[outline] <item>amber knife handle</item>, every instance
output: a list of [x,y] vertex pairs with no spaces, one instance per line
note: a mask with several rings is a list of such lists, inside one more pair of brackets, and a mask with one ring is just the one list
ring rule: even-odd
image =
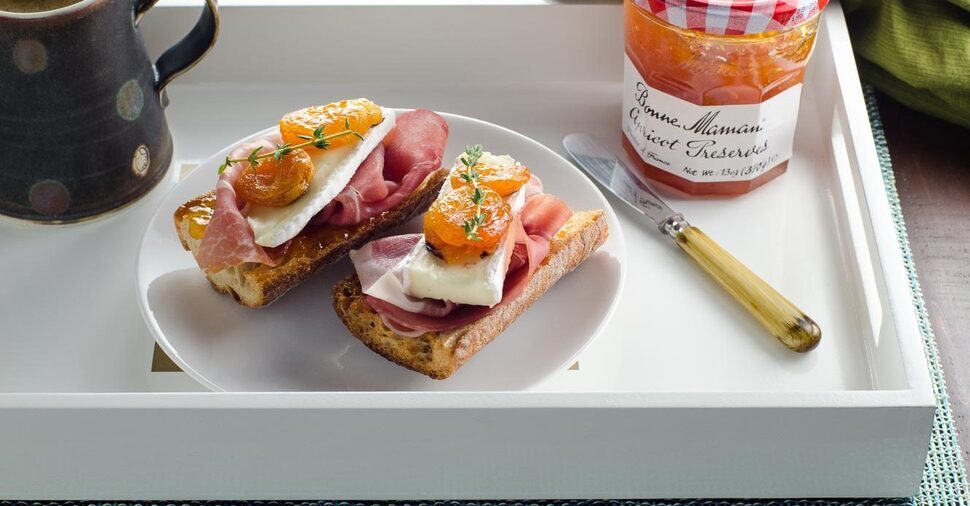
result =
[[737,301],[745,308],[770,332],[789,349],[798,352],[805,352],[817,347],[821,337],[821,329],[812,319],[698,228],[691,225],[684,220],[681,214],[670,216],[661,226],[661,230],[671,236],[679,247],[691,257]]

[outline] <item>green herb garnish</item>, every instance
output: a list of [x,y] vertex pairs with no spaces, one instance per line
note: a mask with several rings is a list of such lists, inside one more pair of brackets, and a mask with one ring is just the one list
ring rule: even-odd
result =
[[249,162],[253,168],[258,166],[260,160],[271,157],[278,162],[294,150],[303,148],[311,145],[319,149],[325,150],[329,148],[331,140],[349,135],[354,136],[363,141],[363,136],[355,131],[351,129],[349,120],[345,120],[345,129],[334,134],[324,135],[325,125],[321,125],[314,130],[313,136],[303,135],[297,136],[306,142],[304,142],[293,145],[286,143],[280,145],[274,150],[263,153],[259,152],[264,148],[255,148],[246,158],[232,159],[227,156],[223,163],[219,166],[218,173],[221,174],[233,163],[244,162]]
[[478,185],[478,181],[480,176],[475,167],[483,153],[483,148],[481,144],[473,146],[467,146],[464,155],[460,158],[465,168],[465,172],[459,174],[459,178],[464,181],[473,185],[474,190],[472,196],[472,200],[476,205],[476,212],[473,218],[465,221],[463,225],[466,236],[469,240],[479,241],[481,238],[477,232],[478,228],[483,225],[487,218],[486,214],[482,212],[482,205],[485,199],[485,194]]

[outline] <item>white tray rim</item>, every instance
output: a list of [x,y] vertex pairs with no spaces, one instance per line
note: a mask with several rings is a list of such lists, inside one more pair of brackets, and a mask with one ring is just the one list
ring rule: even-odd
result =
[[[336,496],[348,500],[407,499],[521,499],[631,497],[899,497],[918,493],[935,406],[913,301],[852,53],[835,51],[833,80],[841,92],[834,108],[848,120],[840,130],[853,165],[857,202],[875,237],[868,244],[874,270],[880,270],[883,322],[892,321],[906,388],[838,391],[622,392],[537,392],[89,393],[0,393],[0,416],[6,459],[0,459],[0,497],[14,499],[63,499],[104,496],[168,499],[307,499]],[[272,6],[297,6],[291,13],[307,13],[310,6],[335,5],[333,12],[345,13],[372,6],[512,6],[525,17],[576,8],[584,15],[603,1],[483,0],[413,1],[405,0],[282,0]],[[442,438],[422,440],[429,446],[416,447],[370,427],[382,417],[419,432],[430,422],[445,420]],[[848,33],[839,3],[833,2],[822,19],[833,44],[849,48]],[[164,0],[160,9],[178,19],[195,22],[201,1]],[[223,0],[229,17],[270,5],[270,0]],[[490,452],[524,429],[532,439],[518,441],[527,451],[515,456]],[[405,467],[448,465],[440,478],[428,472],[415,481]],[[387,480],[377,480],[347,472],[384,465]],[[495,465],[495,473],[479,473],[465,461],[481,452],[485,456],[475,463]],[[268,419],[290,429],[262,436]],[[585,437],[594,417],[604,437]],[[229,470],[237,476],[209,477],[215,467]],[[390,450],[381,460],[369,459],[376,447]],[[490,430],[495,421],[514,426],[500,433]],[[481,437],[467,437],[466,424],[481,432]],[[698,428],[709,430],[712,438],[696,437]],[[184,451],[187,443],[208,451]],[[722,452],[710,452],[711,443],[721,444]],[[576,438],[573,445],[564,444],[563,436]],[[405,460],[418,449],[417,462]],[[853,245],[862,240],[850,230]],[[696,480],[698,472],[713,479]],[[547,459],[536,466],[536,455]]]
[[[33,408],[137,409],[151,407],[164,408],[215,409],[241,407],[327,409],[381,408],[413,408],[432,409],[469,407],[484,408],[678,408],[682,407],[729,408],[787,407],[791,408],[892,407],[933,407],[935,403],[901,249],[899,245],[869,121],[855,120],[848,123],[848,134],[858,166],[868,169],[859,171],[865,203],[875,237],[879,267],[882,271],[899,342],[908,388],[895,390],[774,392],[606,392],[590,393],[558,392],[352,392],[240,393],[209,392],[197,393],[0,393],[0,409]],[[271,3],[260,0],[224,0],[221,6],[237,9],[272,7],[339,6],[358,8],[378,6],[444,6],[467,5],[496,6],[541,6],[603,4],[594,0],[567,3],[556,0],[468,0],[428,1],[400,0],[396,1],[292,0]],[[857,70],[852,53],[835,51],[835,75],[843,90],[839,106],[848,118],[868,118]],[[852,47],[840,5],[834,4],[827,8],[823,21],[834,45]],[[158,7],[171,9],[199,7],[193,0],[163,0]]]

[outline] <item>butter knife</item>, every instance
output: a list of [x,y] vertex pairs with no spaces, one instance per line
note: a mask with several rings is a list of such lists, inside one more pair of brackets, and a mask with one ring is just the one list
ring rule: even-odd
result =
[[699,229],[689,224],[683,215],[674,211],[608,149],[588,134],[571,134],[564,138],[563,145],[579,166],[595,180],[631,207],[656,223],[662,233],[672,238],[678,246],[692,258],[771,333],[788,348],[797,352],[806,352],[816,347],[821,337],[821,330],[813,320]]

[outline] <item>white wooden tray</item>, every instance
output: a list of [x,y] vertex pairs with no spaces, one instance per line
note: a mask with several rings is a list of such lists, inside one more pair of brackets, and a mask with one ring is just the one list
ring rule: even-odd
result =
[[[670,196],[671,203],[814,317],[825,331],[821,346],[805,356],[790,353],[765,333],[666,239],[618,206],[631,261],[620,304],[609,324],[572,369],[564,370],[530,392],[377,393],[208,393],[179,372],[151,372],[153,345],[134,298],[134,254],[148,218],[179,170],[130,211],[94,223],[56,228],[0,224],[0,498],[519,498],[905,496],[917,492],[935,406],[908,285],[841,10],[829,5],[806,84],[793,161],[787,175],[741,198],[692,200]],[[623,11],[618,3],[530,1],[371,2],[226,0],[221,41],[206,61],[171,88],[169,113],[178,164],[195,161],[301,106],[346,96],[367,96],[387,106],[420,106],[472,116],[512,128],[561,152],[560,138],[571,131],[592,131],[619,144]],[[194,2],[175,0],[145,17],[146,40],[161,49],[197,15]],[[489,27],[488,38],[468,33],[469,23]],[[290,48],[277,55],[273,47],[284,42]]]

